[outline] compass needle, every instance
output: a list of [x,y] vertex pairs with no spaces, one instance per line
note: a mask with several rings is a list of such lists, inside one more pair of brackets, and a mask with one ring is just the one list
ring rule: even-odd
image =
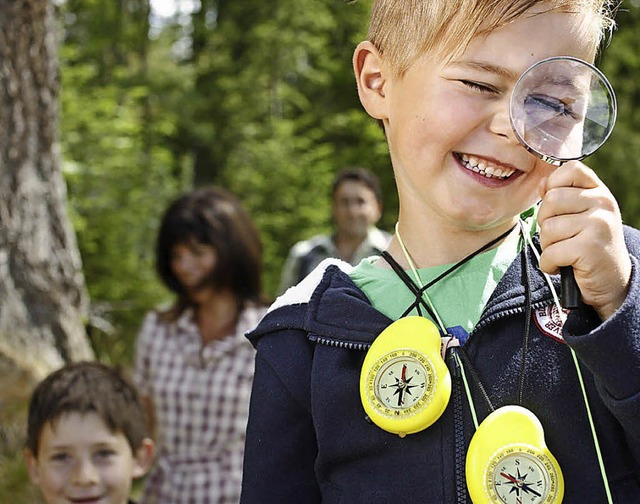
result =
[[467,462],[467,480],[473,504],[557,504],[562,502],[564,491],[564,481],[559,465],[545,445],[542,426],[533,413],[520,406],[511,405],[501,407],[490,414],[480,425],[473,437],[468,451]]
[[451,391],[451,380],[448,369],[440,354],[441,341],[439,332],[434,323],[427,319],[417,316],[409,316],[398,320],[389,325],[376,339],[368,352],[362,367],[360,386],[360,393],[363,406],[368,417],[379,427],[389,432],[403,436],[423,430],[438,419],[448,404]]

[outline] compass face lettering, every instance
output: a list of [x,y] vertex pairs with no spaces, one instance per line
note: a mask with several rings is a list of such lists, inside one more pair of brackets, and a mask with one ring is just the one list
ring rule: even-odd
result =
[[510,447],[497,453],[487,467],[485,488],[488,490],[490,501],[507,504],[546,504],[555,503],[558,496],[557,475],[554,465],[546,455],[538,450],[526,447]]
[[360,398],[367,418],[383,430],[403,437],[426,429],[440,417],[446,408],[451,394],[451,378],[447,367],[441,356],[441,339],[438,329],[434,323],[427,319],[417,316],[409,316],[398,320],[389,325],[375,340],[365,356],[360,375]]
[[564,496],[564,480],[561,469],[557,461],[546,445],[543,427],[539,419],[530,410],[518,405],[505,405],[493,411],[480,423],[469,444],[465,466],[466,481],[473,504],[561,504]]
[[369,399],[380,413],[389,417],[394,417],[414,414],[430,402],[432,397],[435,384],[435,376],[431,362],[426,356],[414,350],[406,349],[400,349],[389,353],[381,358],[371,370],[369,376],[370,388]]

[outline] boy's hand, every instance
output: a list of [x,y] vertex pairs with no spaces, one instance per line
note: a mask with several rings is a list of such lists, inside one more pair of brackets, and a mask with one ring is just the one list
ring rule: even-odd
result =
[[541,181],[539,189],[542,201],[539,211],[540,239],[543,250],[540,263],[541,270],[549,274],[557,274],[561,266],[571,266],[580,289],[583,302],[594,307],[603,321],[610,317],[622,304],[627,294],[631,272],[631,262],[624,240],[621,216],[617,202],[609,190],[590,168],[578,161],[567,163],[557,169],[547,178]]

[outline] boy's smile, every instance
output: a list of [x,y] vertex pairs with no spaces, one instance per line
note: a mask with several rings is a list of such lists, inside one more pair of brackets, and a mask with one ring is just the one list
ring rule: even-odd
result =
[[47,504],[127,504],[132,478],[142,476],[146,469],[141,456],[133,453],[123,433],[112,433],[98,415],[94,413],[81,414],[76,412],[62,415],[54,424],[47,424],[43,429],[37,458],[30,454],[27,458],[31,479],[41,488]]
[[576,31],[583,20],[582,16],[545,12],[534,12],[488,34],[476,37],[462,55],[449,61],[443,61],[428,54],[418,58],[402,77],[395,78],[386,71],[383,56],[372,51],[364,62],[363,71],[380,65],[379,97],[372,101],[362,100],[370,115],[383,121],[397,180],[401,206],[400,219],[404,234],[418,233],[428,225],[437,234],[510,227],[520,213],[538,201],[538,184],[555,169],[526,151],[519,143],[512,131],[508,110],[510,94],[518,77],[533,63],[550,56],[567,55],[590,61],[594,56],[591,46],[576,43]]
[[[455,156],[460,163],[467,169],[481,176],[479,180],[483,183],[488,183],[493,179],[500,181],[506,180],[518,172],[517,168],[504,165],[496,160],[487,159],[461,153],[454,153]],[[483,182],[482,178],[489,180]]]

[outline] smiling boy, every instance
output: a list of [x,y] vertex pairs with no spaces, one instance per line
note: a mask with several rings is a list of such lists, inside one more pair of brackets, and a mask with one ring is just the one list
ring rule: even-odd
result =
[[[248,335],[258,350],[247,439],[242,502],[316,503],[365,502],[489,503],[637,503],[640,499],[640,372],[640,283],[637,275],[640,233],[623,225],[616,200],[596,174],[582,162],[569,162],[557,169],[527,151],[512,132],[508,101],[516,81],[530,66],[548,57],[568,56],[592,62],[613,20],[609,3],[595,0],[427,0],[374,0],[368,39],[355,49],[353,62],[360,99],[367,113],[383,124],[399,193],[399,217],[394,238],[382,256],[353,267],[334,261],[323,262],[306,280],[277,300],[256,330]],[[437,323],[448,374],[427,363],[442,357],[415,351],[430,330],[413,330],[416,314]],[[571,265],[583,299],[580,307],[567,314],[557,307],[558,269]],[[419,427],[405,428],[433,404],[441,403]],[[435,389],[429,400],[420,389]]]
[[33,393],[29,409],[27,446],[25,456],[31,480],[40,490],[47,504],[131,504],[129,497],[133,479],[145,475],[152,462],[154,449],[152,441],[147,437],[144,410],[135,389],[114,370],[101,364],[86,362],[69,365],[51,374],[40,383]]

